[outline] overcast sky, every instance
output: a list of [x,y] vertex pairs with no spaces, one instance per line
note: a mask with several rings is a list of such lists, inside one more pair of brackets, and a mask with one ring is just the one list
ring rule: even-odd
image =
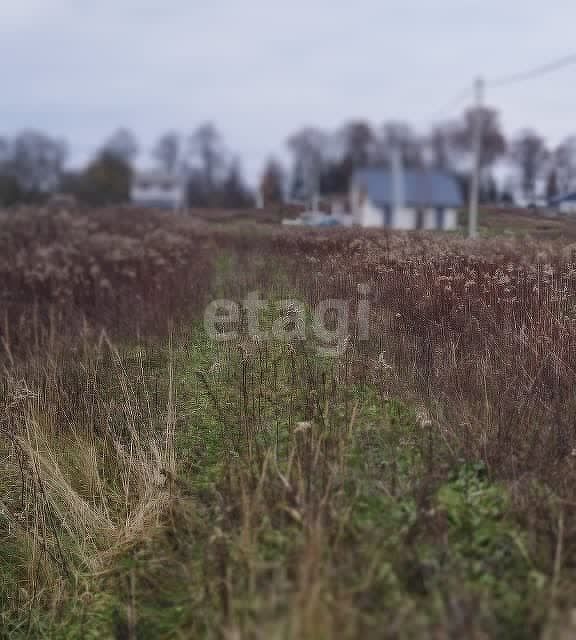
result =
[[[222,131],[229,147],[240,153],[248,174],[253,177],[268,155],[282,149],[287,134],[304,124],[333,128],[353,117],[363,117],[378,125],[388,119],[406,119],[423,131],[438,113],[478,72],[493,77],[528,69],[575,52],[576,1],[572,0],[249,0],[19,0],[0,0],[0,135],[32,127],[68,138],[73,158],[85,158],[115,127],[129,125],[148,146],[163,129],[191,130],[202,121],[212,119]],[[487,101],[500,109],[508,133],[530,125],[555,141],[576,131],[576,65],[537,80],[488,92]],[[446,118],[459,114],[456,108],[443,114]]]

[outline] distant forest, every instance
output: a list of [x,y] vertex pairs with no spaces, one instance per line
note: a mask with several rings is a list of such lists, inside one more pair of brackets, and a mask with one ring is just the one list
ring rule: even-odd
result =
[[[480,160],[482,180],[481,198],[483,202],[509,203],[520,197],[527,203],[542,197],[549,198],[576,187],[576,135],[567,137],[557,148],[550,148],[542,135],[532,129],[524,129],[509,137],[503,132],[498,111],[488,107],[466,110],[459,118],[439,123],[422,135],[409,124],[401,121],[390,121],[377,126],[362,120],[351,120],[333,132],[314,127],[307,127],[293,133],[286,141],[292,161],[287,167],[272,157],[262,169],[258,191],[265,204],[292,201],[306,202],[316,193],[329,195],[347,193],[351,176],[356,169],[371,166],[388,166],[393,148],[400,153],[406,168],[429,167],[449,171],[457,175],[465,195],[468,188],[475,118],[482,118],[482,151]],[[34,130],[23,131],[13,136],[0,137],[0,206],[45,202],[54,193],[71,195],[81,204],[101,206],[128,202],[132,174],[136,163],[144,154],[135,135],[128,129],[120,128],[104,142],[85,167],[74,171],[67,168],[68,142]],[[149,152],[150,164],[161,170],[186,176],[188,184],[188,204],[192,207],[236,208],[254,206],[255,194],[244,178],[238,154],[229,151],[218,128],[206,122],[187,136],[169,131],[161,136]],[[504,183],[495,179],[495,168],[504,164],[513,170]]]

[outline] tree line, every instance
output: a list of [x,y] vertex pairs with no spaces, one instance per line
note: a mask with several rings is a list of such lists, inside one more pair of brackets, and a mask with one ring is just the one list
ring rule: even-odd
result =
[[[472,158],[474,123],[478,117],[482,119],[482,151],[480,159],[482,182],[481,199],[486,202],[507,202],[520,192],[526,201],[532,201],[539,195],[551,197],[576,187],[576,136],[569,136],[557,147],[551,148],[543,136],[533,129],[525,129],[508,138],[503,131],[498,110],[488,107],[466,110],[460,117],[436,124],[424,134],[417,132],[408,122],[390,121],[377,126],[363,120],[352,120],[332,132],[309,126],[293,133],[286,142],[292,160],[288,168],[272,158],[264,168],[257,190],[265,204],[292,201],[308,201],[315,194],[343,194],[347,192],[352,174],[361,167],[390,167],[392,153],[399,153],[406,169],[428,167],[449,171],[458,176],[465,195],[468,188]],[[42,202],[55,192],[73,195],[81,203],[98,206],[126,203],[129,199],[130,184],[137,160],[143,152],[136,137],[129,129],[120,128],[105,141],[84,168],[73,170],[67,169],[68,149],[66,142],[37,131],[23,131],[11,137],[0,137],[0,206]],[[238,157],[227,148],[221,134],[212,123],[204,123],[187,136],[169,131],[158,138],[150,153],[154,166],[165,172],[186,175],[189,206],[232,208],[254,206],[254,193],[246,184]],[[502,185],[495,177],[495,169],[503,161],[514,170],[514,178]]]
[[[66,142],[37,131],[23,131],[12,137],[0,137],[0,206],[9,206],[24,203],[42,203],[55,193],[74,196],[78,202],[94,206],[123,204],[129,201],[131,181],[139,155],[143,152],[135,135],[129,129],[121,128],[112,134],[100,147],[86,166],[78,170],[71,170],[66,167],[68,148]],[[253,206],[253,194],[245,182],[238,157],[226,149],[221,135],[213,124],[204,123],[186,137],[173,132],[167,132],[161,136],[150,151],[154,167],[169,174],[186,175],[189,206],[233,208]]]
[[[481,199],[485,202],[510,202],[519,195],[527,202],[533,202],[539,197],[551,198],[576,187],[576,136],[568,136],[558,147],[550,148],[545,138],[533,129],[523,129],[508,138],[503,130],[498,110],[488,107],[467,110],[458,118],[435,124],[426,134],[419,134],[408,122],[392,121],[376,126],[362,120],[350,121],[335,131],[326,131],[316,128],[305,128],[292,135],[287,141],[293,158],[289,192],[296,199],[309,198],[312,193],[344,193],[348,191],[351,177],[356,169],[368,167],[390,167],[392,154],[398,152],[406,169],[432,168],[451,172],[459,178],[463,193],[467,196],[473,160],[474,128],[478,117],[482,124],[482,150],[480,158],[481,180]],[[495,177],[496,166],[507,164],[509,177],[503,183]]]

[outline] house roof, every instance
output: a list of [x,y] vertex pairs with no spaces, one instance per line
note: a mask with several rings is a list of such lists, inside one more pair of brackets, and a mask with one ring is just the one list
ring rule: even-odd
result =
[[[447,173],[434,170],[405,170],[403,174],[404,180],[404,198],[407,205],[421,207],[431,206],[458,207],[463,206],[463,198],[458,184],[455,178]],[[352,179],[352,184],[365,190],[369,198],[376,204],[380,206],[394,205],[393,173],[387,169],[373,169],[363,169],[356,171]]]
[[572,193],[567,193],[553,198],[549,200],[549,205],[554,206],[561,204],[565,202],[576,202],[576,192],[570,192]]

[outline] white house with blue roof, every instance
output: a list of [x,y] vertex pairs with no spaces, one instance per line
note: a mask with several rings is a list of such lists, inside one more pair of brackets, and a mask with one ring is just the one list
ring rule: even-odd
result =
[[372,168],[359,170],[354,174],[351,182],[350,197],[351,210],[354,223],[363,227],[382,227],[399,230],[456,230],[458,225],[458,211],[463,205],[463,199],[459,185],[455,177],[447,173],[436,170],[421,169],[404,171],[398,165],[391,170]]

